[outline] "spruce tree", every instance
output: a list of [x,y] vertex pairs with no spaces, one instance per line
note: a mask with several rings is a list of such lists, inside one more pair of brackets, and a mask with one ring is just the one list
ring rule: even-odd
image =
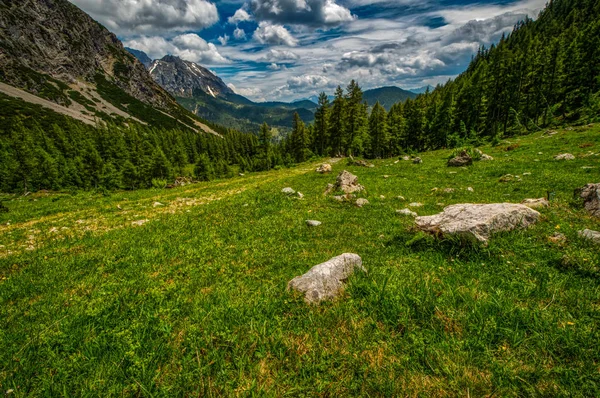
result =
[[389,135],[386,112],[384,107],[380,105],[378,100],[371,113],[369,120],[369,126],[370,138],[369,142],[370,154],[371,158],[381,158],[386,156],[389,148]]
[[329,99],[326,93],[322,92],[319,96],[318,105],[315,115],[314,128],[314,151],[320,156],[325,155],[329,144],[329,115],[330,111],[329,106]]
[[329,120],[329,137],[331,148],[331,156],[339,156],[344,154],[344,138],[346,119],[346,101],[343,90],[340,86],[338,86],[335,93],[335,97],[332,105]]

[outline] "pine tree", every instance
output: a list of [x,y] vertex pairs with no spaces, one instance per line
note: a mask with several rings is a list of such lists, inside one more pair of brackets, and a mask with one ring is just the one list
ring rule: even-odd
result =
[[308,143],[305,125],[303,121],[300,118],[299,114],[296,112],[294,115],[293,130],[291,134],[291,151],[295,162],[298,163],[304,162],[307,158],[307,151]]
[[326,155],[329,143],[329,116],[330,118],[329,100],[326,93],[322,92],[319,96],[318,105],[315,115],[314,128],[314,152],[321,156]]
[[344,93],[342,88],[338,86],[335,93],[335,98],[332,105],[329,120],[329,137],[331,148],[331,156],[341,156],[344,152],[344,136],[346,120],[346,101],[344,97]]
[[370,156],[373,158],[380,158],[386,156],[389,148],[389,135],[386,112],[384,107],[380,105],[378,100],[373,108],[369,120],[370,144]]
[[269,127],[266,122],[262,124],[259,135],[260,151],[259,159],[261,159],[261,170],[271,170],[271,157],[272,135],[270,127]]
[[199,155],[198,161],[195,168],[195,174],[197,179],[201,181],[212,181],[215,177],[215,171],[212,163],[209,157],[205,152]]

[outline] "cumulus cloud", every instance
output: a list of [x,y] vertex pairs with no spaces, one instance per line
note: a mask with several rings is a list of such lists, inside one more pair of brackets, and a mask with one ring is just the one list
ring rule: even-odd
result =
[[262,21],[260,23],[253,36],[259,43],[273,45],[284,45],[292,47],[296,46],[298,42],[284,26]]
[[226,34],[222,36],[219,36],[217,40],[221,43],[222,46],[226,46],[230,38],[230,36]]
[[227,86],[237,94],[247,97],[251,97],[255,99],[257,101],[264,101],[263,93],[261,89],[256,87],[252,88],[247,88],[237,87],[232,83],[227,84]]
[[287,50],[270,49],[264,56],[258,60],[265,61],[293,61],[299,59],[299,55],[298,55],[291,51]]
[[287,89],[293,90],[304,89],[308,87],[312,88],[317,87],[325,87],[330,85],[330,79],[324,76],[320,75],[304,75],[290,78],[287,83]]
[[336,0],[251,0],[249,6],[256,18],[261,21],[269,21],[280,24],[289,24],[319,26],[328,26],[337,25],[344,22],[354,21],[355,17],[351,13],[349,9],[336,3]]
[[231,24],[237,24],[241,22],[250,21],[252,20],[252,18],[248,12],[245,9],[241,8],[234,13],[234,15],[228,18],[228,22]]
[[144,36],[126,41],[125,46],[146,52],[151,58],[156,59],[160,58],[168,54],[177,56],[188,61],[205,64],[221,64],[230,62],[226,58],[221,55],[215,45],[207,42],[196,34],[186,34],[177,36],[170,40],[162,37],[154,36]]
[[243,29],[239,28],[236,28],[233,33],[234,38],[238,40],[242,40],[246,38],[246,33]]
[[497,36],[511,31],[516,23],[524,19],[527,15],[509,12],[492,18],[481,20],[472,20],[454,30],[451,34],[446,37],[446,42],[490,42]]
[[197,31],[214,25],[219,19],[217,8],[214,4],[207,0],[130,0],[126,1],[120,0],[69,0],[84,10],[110,30],[120,35],[129,37],[142,34],[147,35],[162,35],[174,32],[179,33],[193,30]]

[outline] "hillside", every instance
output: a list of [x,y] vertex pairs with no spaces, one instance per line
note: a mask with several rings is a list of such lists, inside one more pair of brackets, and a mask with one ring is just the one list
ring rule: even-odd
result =
[[67,0],[25,0],[21,2],[0,1],[0,81],[82,114],[106,120],[132,119],[157,126],[174,128],[183,126],[188,129],[213,131],[179,105],[167,92],[154,82],[141,63],[125,50],[117,37]]
[[[122,191],[109,195],[93,192],[75,194],[42,192],[28,196],[0,195],[9,212],[0,214],[0,320],[0,391],[12,390],[15,396],[59,395],[220,396],[472,396],[600,396],[598,337],[600,259],[597,247],[577,235],[584,228],[600,230],[600,220],[591,218],[573,197],[573,189],[599,180],[600,127],[593,127],[524,136],[481,149],[497,160],[457,169],[445,167],[451,150],[423,153],[421,166],[404,161],[376,160],[374,168],[349,166],[339,160],[329,176],[313,172],[318,163],[166,190]],[[436,239],[415,232],[413,219],[395,212],[419,201],[423,207],[410,207],[420,215],[436,214],[446,205],[458,203],[518,202],[547,195],[547,190],[554,193],[549,207],[541,209],[542,221],[527,230],[495,234],[486,247]],[[286,290],[287,282],[320,262],[345,252],[360,254],[369,273],[352,276],[341,299],[312,307]],[[370,203],[361,209],[323,195],[324,188],[345,168],[358,176]],[[280,193],[287,186],[304,193],[302,200]],[[565,151],[575,155],[575,161],[557,161],[552,157]],[[323,221],[320,227],[307,228],[306,219]],[[499,180],[506,173],[520,177],[500,184]],[[563,233],[567,241],[553,240],[556,233]]]
[[410,91],[404,90],[398,87],[380,87],[382,88],[373,89],[364,91],[363,96],[364,99],[371,108],[378,102],[388,111],[394,104],[403,102],[409,99],[414,99],[418,95]]

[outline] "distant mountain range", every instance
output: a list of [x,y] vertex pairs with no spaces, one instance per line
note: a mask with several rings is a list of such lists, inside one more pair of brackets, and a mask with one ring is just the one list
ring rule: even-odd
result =
[[[317,108],[318,97],[289,102],[255,102],[245,97],[235,93],[215,74],[198,64],[169,55],[159,60],[149,61],[150,59],[144,52],[130,48],[126,49],[148,67],[149,73],[155,81],[177,99],[179,103],[200,117],[218,124],[243,131],[257,132],[261,123],[266,122],[272,126],[288,130],[292,126],[294,113],[297,112],[305,122],[312,122]],[[364,91],[364,100],[372,107],[378,100],[388,111],[393,104],[418,96],[413,92],[396,87],[383,87]]]

